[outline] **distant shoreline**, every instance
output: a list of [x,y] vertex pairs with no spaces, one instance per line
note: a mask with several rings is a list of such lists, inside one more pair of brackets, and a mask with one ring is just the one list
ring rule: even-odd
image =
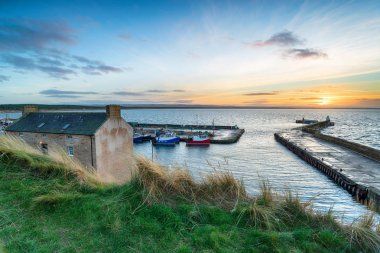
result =
[[[313,109],[311,110],[320,109],[324,110],[333,109],[344,109],[367,110],[379,110],[380,108],[372,108],[350,107],[331,107],[327,108],[313,107],[274,107],[240,106],[228,106],[206,105],[167,105],[163,104],[161,105],[121,105],[121,109],[131,109],[129,110],[138,109]],[[59,110],[63,111],[72,110],[104,110],[104,105],[87,105],[89,106],[81,105],[59,105],[39,104],[35,104],[42,110]],[[27,104],[0,104],[0,112],[4,113],[13,112],[17,112],[22,111],[22,108]]]

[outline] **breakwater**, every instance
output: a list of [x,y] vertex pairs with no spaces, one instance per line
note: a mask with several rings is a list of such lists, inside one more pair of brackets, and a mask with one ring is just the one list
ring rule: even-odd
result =
[[323,134],[319,131],[315,129],[305,127],[301,129],[303,131],[311,134],[315,137],[322,140],[327,141],[354,151],[362,155],[370,158],[380,162],[380,151],[376,149],[360,144],[349,141],[336,137],[328,135]]
[[290,131],[274,134],[275,139],[303,160],[319,170],[352,195],[361,203],[370,206],[374,206],[377,211],[379,211],[380,205],[380,164],[378,160],[371,158],[377,156],[378,150],[368,149],[375,154],[366,153],[362,154],[365,150],[359,144],[356,148],[352,142],[349,146],[345,145],[348,141],[334,137],[330,138],[324,138],[319,129],[326,126],[326,122],[321,122],[316,125],[312,125],[305,127],[290,130]]

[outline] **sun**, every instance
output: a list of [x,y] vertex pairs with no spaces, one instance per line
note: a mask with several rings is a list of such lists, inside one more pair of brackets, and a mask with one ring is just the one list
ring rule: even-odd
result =
[[319,102],[317,103],[320,105],[326,105],[330,104],[330,97],[321,97]]

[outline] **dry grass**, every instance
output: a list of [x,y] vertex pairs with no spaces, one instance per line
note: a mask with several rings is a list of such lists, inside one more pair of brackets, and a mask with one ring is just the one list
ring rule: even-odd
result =
[[148,194],[147,201],[166,201],[168,196],[175,197],[179,197],[193,203],[203,203],[212,204],[224,209],[237,213],[239,222],[245,221],[253,227],[274,230],[279,229],[284,226],[290,226],[294,227],[307,225],[314,226],[327,226],[332,229],[338,231],[343,231],[353,247],[361,249],[364,252],[376,252],[380,247],[380,224],[375,225],[375,221],[373,213],[361,217],[358,222],[349,225],[342,225],[336,222],[331,208],[327,213],[314,212],[312,206],[311,202],[302,203],[299,197],[288,191],[284,194],[278,194],[273,192],[268,181],[263,181],[260,187],[261,191],[259,195],[254,198],[248,196],[242,182],[235,179],[230,172],[215,172],[207,176],[199,182],[195,182],[187,170],[178,169],[170,171],[142,157],[137,157],[138,168],[137,179]]
[[247,200],[248,198],[245,188],[242,182],[235,179],[230,172],[215,172],[207,176],[200,182],[196,182],[187,170],[177,169],[169,171],[143,157],[136,157],[138,170],[137,173],[137,179],[146,191],[150,200],[163,200],[168,196],[181,198],[185,200],[197,203],[209,203],[227,209],[231,209],[235,207],[239,201]]
[[30,146],[21,139],[10,135],[0,136],[0,159],[5,161],[17,163],[43,174],[57,173],[75,177],[81,183],[91,186],[98,186],[102,185],[93,168],[84,167],[79,161],[68,156],[64,150],[59,145],[53,145],[49,147],[49,154],[45,155],[39,150]]
[[368,227],[364,224],[363,224],[359,223],[354,223],[349,226],[345,226],[343,230],[352,245],[359,249],[363,252],[378,252],[380,248],[380,236],[378,232],[373,229]]
[[[259,195],[253,198],[248,195],[242,182],[234,178],[232,173],[215,171],[199,181],[195,181],[188,170],[180,169],[168,170],[143,157],[135,157],[137,165],[137,172],[134,179],[141,185],[146,197],[142,205],[148,202],[175,203],[179,199],[194,204],[210,204],[231,212],[239,217],[238,222],[245,221],[252,226],[265,229],[276,230],[284,227],[315,226],[326,226],[336,231],[343,231],[350,243],[364,252],[376,252],[380,247],[380,224],[376,224],[373,213],[363,216],[356,222],[350,225],[341,225],[335,221],[332,212],[324,214],[314,212],[310,202],[302,203],[297,195],[294,195],[289,191],[284,194],[278,194],[273,192],[268,181],[263,181],[260,187],[261,191]],[[20,139],[9,136],[0,136],[0,159],[7,161],[12,161],[43,173],[52,172],[73,176],[82,183],[96,187],[103,185],[91,169],[83,167],[79,162],[68,157],[62,148],[56,147],[49,150],[49,155],[44,155],[39,151],[27,145]],[[80,198],[80,195],[72,195],[59,192],[48,194],[34,200],[36,204],[53,203]]]
[[11,135],[3,135],[1,136],[0,137],[0,151],[5,151],[22,152],[35,155],[42,155],[42,153],[38,150],[25,143],[21,138],[15,137]]

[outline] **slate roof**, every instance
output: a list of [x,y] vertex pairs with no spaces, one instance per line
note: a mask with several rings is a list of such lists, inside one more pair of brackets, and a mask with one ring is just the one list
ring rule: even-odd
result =
[[33,113],[30,113],[24,117],[21,118],[13,124],[5,129],[6,131],[13,132],[26,132],[47,133],[62,134],[85,135],[94,135],[97,130],[107,119],[106,113],[93,113],[85,112],[87,113],[75,112],[37,112]]

